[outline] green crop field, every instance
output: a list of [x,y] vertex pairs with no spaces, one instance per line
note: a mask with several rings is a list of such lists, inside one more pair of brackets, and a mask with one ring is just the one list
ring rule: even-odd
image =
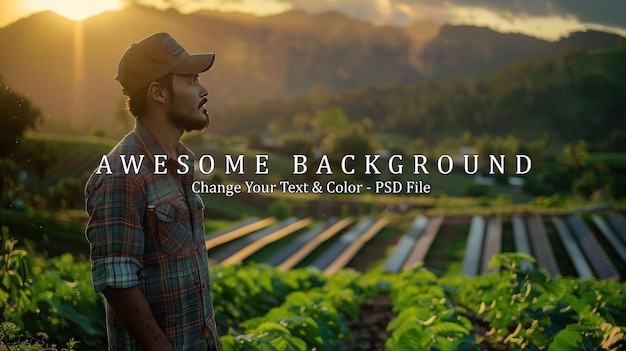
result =
[[[566,277],[550,278],[541,270],[520,271],[519,260],[532,258],[517,254],[496,256],[491,264],[502,268],[502,272],[469,277],[450,274],[439,277],[419,267],[396,274],[387,274],[376,271],[366,273],[344,270],[329,276],[313,269],[303,268],[281,272],[265,265],[212,265],[211,270],[213,301],[220,338],[225,350],[355,350],[355,345],[387,350],[524,350],[616,350],[626,342],[624,331],[626,324],[626,287],[623,283]],[[3,284],[0,296],[0,339],[10,349],[25,349],[31,345],[41,348],[44,344],[69,345],[63,350],[102,350],[106,349],[105,336],[104,299],[91,288],[89,262],[77,262],[70,253],[48,260],[14,246],[5,233],[0,257],[12,257],[0,260],[0,280]],[[377,323],[364,326],[358,321],[375,318]]]
[[[75,177],[83,175],[94,170],[98,165],[103,155],[106,155],[116,143],[116,141],[103,138],[87,136],[83,137],[73,136],[63,136],[47,134],[31,133],[26,137],[25,144],[34,141],[43,141],[58,157],[58,161],[52,164],[44,181],[41,186],[45,186],[53,184],[66,177]],[[28,185],[36,185],[36,177],[31,177]]]
[[[515,203],[524,197],[498,196],[510,193],[510,188],[498,184],[489,197],[464,198],[440,194],[419,197],[365,194],[361,196],[340,195],[324,198],[326,208],[338,211],[344,216],[354,212],[357,220],[366,215],[389,216],[391,222],[363,246],[342,271],[329,276],[308,266],[340,239],[336,234],[316,248],[293,269],[285,272],[264,265],[263,261],[297,239],[304,229],[266,246],[245,260],[243,265],[213,264],[211,269],[215,310],[225,350],[355,350],[353,344],[376,343],[388,350],[454,350],[529,349],[533,350],[612,349],[624,345],[626,325],[625,284],[621,281],[576,278],[576,272],[553,226],[546,220],[548,237],[563,276],[549,278],[543,269],[520,271],[519,259],[531,259],[514,253],[495,256],[494,264],[501,266],[503,272],[467,277],[459,275],[468,236],[470,215],[504,214],[502,251],[514,251],[510,215],[536,213],[564,215],[573,211],[569,204],[550,209],[530,202]],[[59,211],[0,212],[0,217],[5,233],[2,248],[7,252],[17,252],[10,261],[0,259],[0,264],[10,268],[0,270],[2,318],[21,330],[11,342],[30,340],[45,332],[49,342],[63,345],[72,337],[79,341],[73,350],[98,350],[104,348],[103,299],[90,290],[88,248],[84,236],[85,215],[82,209]],[[25,185],[45,188],[69,177],[80,177],[92,170],[116,142],[108,139],[85,137],[66,137],[30,134],[25,142],[44,141],[58,152],[59,159],[50,169],[44,182],[40,184],[31,176]],[[296,195],[231,197],[204,194],[207,217],[205,224],[208,233],[224,229],[245,218],[270,216],[270,204],[283,199],[303,218],[311,208],[319,207],[320,198]],[[399,273],[382,273],[383,263],[416,214],[445,214],[446,218],[421,266]],[[444,193],[461,194],[474,180],[463,174],[433,175],[427,181]],[[373,307],[383,310],[373,314],[385,316],[376,332],[362,332],[357,321],[369,317]],[[270,154],[277,179],[292,172],[288,158]],[[620,272],[626,270],[626,262],[620,262],[614,248],[593,228],[593,232]],[[589,162],[620,164],[625,158],[620,153],[590,154]],[[230,153],[243,153],[251,158],[256,152],[226,148],[212,154],[216,159]],[[8,236],[17,238],[27,250],[14,250]],[[404,201],[413,207],[401,214],[395,206]],[[589,215],[582,218],[592,228]],[[198,155],[210,150],[198,148]],[[226,181],[242,180],[240,175]],[[2,328],[13,328],[5,323]]]

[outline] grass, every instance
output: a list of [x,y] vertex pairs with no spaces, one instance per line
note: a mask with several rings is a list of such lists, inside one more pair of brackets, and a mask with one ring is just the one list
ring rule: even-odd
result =
[[265,212],[257,207],[252,206],[242,202],[230,199],[224,196],[214,196],[203,194],[205,195],[201,195],[206,210],[215,215],[211,217],[217,216],[224,217],[230,220],[240,220],[249,217],[257,216],[258,217],[264,216]]
[[445,272],[457,274],[461,272],[463,256],[469,232],[470,218],[457,218],[453,224],[450,220],[444,220],[439,232],[432,244],[430,249],[424,259],[424,266],[439,272]]
[[10,236],[21,242],[27,240],[31,242],[38,252],[45,253],[50,256],[55,256],[67,252],[71,252],[79,258],[85,259],[89,253],[89,247],[85,238],[85,234],[84,230],[86,222],[80,223],[67,219],[60,218],[55,214],[38,212],[22,213],[11,211],[0,210],[0,224],[9,228]]
[[205,232],[208,234],[225,229],[232,226],[238,222],[238,220],[232,221],[234,220],[226,219],[205,219],[204,224]]
[[107,154],[115,144],[114,140],[90,136],[64,136],[49,134],[30,133],[26,135],[25,143],[37,141],[45,141],[49,147],[56,151],[59,160],[53,164],[51,166],[44,181],[40,185],[35,176],[31,176],[25,185],[32,187],[37,186],[44,187],[55,184],[61,179],[67,177],[75,177],[83,175],[94,170],[98,165],[103,155]]
[[610,166],[620,166],[626,165],[626,153],[593,153],[589,155],[587,161],[591,164],[602,164]]

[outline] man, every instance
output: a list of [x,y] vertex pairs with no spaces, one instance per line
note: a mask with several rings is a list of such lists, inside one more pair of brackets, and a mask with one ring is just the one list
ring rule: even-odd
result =
[[[85,233],[90,246],[94,290],[104,293],[107,303],[107,329],[109,350],[221,350],[213,312],[207,253],[205,249],[202,200],[191,189],[195,156],[179,140],[184,131],[203,130],[209,125],[209,116],[205,107],[207,91],[200,83],[198,74],[209,69],[215,60],[213,53],[190,55],[168,33],[157,33],[130,46],[120,59],[116,79],[121,83],[129,111],[135,116],[135,128],[106,156],[109,163],[96,169],[86,184],[86,210],[90,216]],[[128,162],[134,157],[140,166],[136,169]]]

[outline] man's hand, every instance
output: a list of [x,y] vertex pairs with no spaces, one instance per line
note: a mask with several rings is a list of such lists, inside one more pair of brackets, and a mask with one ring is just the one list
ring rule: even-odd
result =
[[107,288],[102,292],[106,298],[116,317],[142,347],[149,351],[173,351],[174,349],[172,345],[156,321],[146,298],[138,287],[134,287],[125,289]]

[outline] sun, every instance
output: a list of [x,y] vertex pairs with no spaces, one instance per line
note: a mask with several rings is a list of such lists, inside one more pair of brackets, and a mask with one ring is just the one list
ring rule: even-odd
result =
[[69,19],[76,21],[81,21],[87,18],[101,13],[106,11],[118,9],[123,6],[123,0],[25,0],[25,6],[34,12],[36,11],[49,10]]

